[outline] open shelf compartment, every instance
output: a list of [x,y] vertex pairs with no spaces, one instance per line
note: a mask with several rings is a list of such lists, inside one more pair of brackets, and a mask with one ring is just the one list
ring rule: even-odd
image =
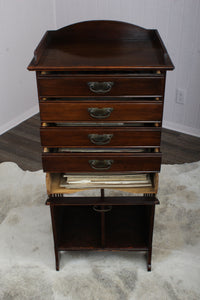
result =
[[148,226],[147,210],[149,209],[149,206],[141,205],[135,205],[133,206],[112,206],[112,210],[108,213],[105,214],[105,248],[109,249],[128,250],[147,250],[149,245],[148,242],[149,233]]
[[66,250],[70,250],[93,249],[97,249],[101,247],[101,228],[100,215],[96,213],[92,208],[92,206],[61,206],[54,206],[53,211],[53,215],[55,219],[55,224],[57,239],[57,243],[59,251]]
[[[82,206],[58,206],[54,205],[52,209],[52,216],[54,221],[56,234],[56,244],[59,251],[70,250],[90,250],[94,249],[99,250],[132,250],[147,251],[150,245],[150,231],[149,223],[151,218],[149,216],[153,211],[154,213],[155,205],[144,205],[112,206],[111,210],[105,213],[103,212],[98,212],[94,210],[92,205]],[[99,206],[100,210],[106,206]]]

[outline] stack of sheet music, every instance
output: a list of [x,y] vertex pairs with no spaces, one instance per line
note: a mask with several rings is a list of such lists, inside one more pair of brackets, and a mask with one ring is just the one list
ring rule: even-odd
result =
[[60,185],[60,187],[64,187],[68,189],[96,188],[116,187],[120,188],[121,187],[127,188],[140,187],[145,187],[152,186],[151,180],[149,175],[147,174],[122,175],[118,175],[112,176],[113,175],[102,176],[104,175],[96,176],[91,176],[85,175],[81,176],[75,175],[70,176],[72,175],[63,174],[61,178]]

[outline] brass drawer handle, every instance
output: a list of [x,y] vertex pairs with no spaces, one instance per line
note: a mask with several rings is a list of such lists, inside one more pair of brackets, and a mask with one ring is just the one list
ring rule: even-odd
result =
[[108,207],[103,209],[97,208],[100,206],[94,205],[93,208],[94,211],[99,212],[107,212],[111,211],[112,207],[111,205],[107,206]]
[[97,145],[103,145],[108,144],[111,140],[111,139],[113,136],[113,134],[89,134],[88,136],[90,141],[94,144]]
[[88,82],[88,84],[90,91],[94,92],[95,93],[105,93],[109,92],[114,84],[114,82],[110,82],[110,81],[108,82]]
[[113,108],[108,107],[106,108],[88,108],[89,115],[94,118],[99,119],[103,119],[108,118],[113,110]]
[[96,170],[106,170],[110,169],[110,168],[112,165],[114,161],[112,160],[89,160],[89,163],[92,168]]

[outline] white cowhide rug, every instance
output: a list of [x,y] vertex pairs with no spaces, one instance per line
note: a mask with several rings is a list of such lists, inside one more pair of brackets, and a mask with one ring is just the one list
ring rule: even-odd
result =
[[161,204],[156,207],[155,227],[153,249],[152,272],[147,272],[144,254],[129,252],[68,252],[62,253],[60,268],[59,272],[55,271],[54,251],[49,207],[45,205],[46,196],[45,187],[45,176],[41,171],[35,172],[23,171],[15,163],[8,162],[0,164],[0,300],[7,300],[65,300],[156,300],[173,299],[187,300],[200,299],[200,162],[180,165],[163,165],[160,177],[159,198]]

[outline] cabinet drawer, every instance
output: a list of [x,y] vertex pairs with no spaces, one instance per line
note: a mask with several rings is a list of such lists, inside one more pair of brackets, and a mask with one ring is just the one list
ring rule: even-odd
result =
[[101,153],[89,153],[85,154],[73,153],[43,153],[42,158],[44,172],[55,172],[78,173],[95,173],[112,172],[117,173],[126,172],[130,173],[133,172],[156,172],[160,171],[161,157],[161,153],[142,153],[137,154],[117,153],[107,153],[109,154]]
[[84,77],[76,76],[62,76],[42,77],[38,76],[38,91],[40,97],[83,97],[106,96],[132,96],[130,95],[139,96],[162,96],[164,92],[164,85],[165,81],[164,76],[160,76],[128,77],[96,77],[82,76]]
[[141,128],[121,127],[116,128],[112,127],[105,127],[101,128],[97,127],[88,128],[80,127],[41,127],[40,133],[41,135],[41,142],[42,146],[49,147],[94,147],[100,148],[105,147],[121,147],[119,148],[128,147],[160,147],[160,137],[161,133],[159,128]]
[[41,121],[48,122],[75,122],[79,121],[88,122],[102,122],[125,121],[141,121],[152,122],[161,121],[162,119],[163,104],[162,101],[40,101],[40,113]]

